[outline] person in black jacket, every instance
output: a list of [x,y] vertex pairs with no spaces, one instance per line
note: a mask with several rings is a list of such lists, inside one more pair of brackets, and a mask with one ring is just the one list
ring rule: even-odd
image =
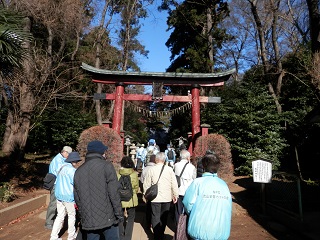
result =
[[119,240],[119,230],[118,223],[123,221],[122,207],[119,193],[120,187],[114,167],[110,161],[105,159],[105,151],[109,148],[100,141],[90,141],[87,146],[87,153],[85,159],[85,163],[76,170],[74,178],[74,196],[77,207],[78,207],[82,231],[81,234],[86,236],[86,240],[99,239],[99,236],[104,236],[105,239],[112,240]]

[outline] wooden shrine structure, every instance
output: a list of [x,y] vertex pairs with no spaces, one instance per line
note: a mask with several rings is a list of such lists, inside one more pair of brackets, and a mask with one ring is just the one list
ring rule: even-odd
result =
[[[116,86],[115,92],[111,94],[95,94],[95,99],[115,100],[113,119],[112,123],[112,127],[120,136],[123,102],[123,100],[132,101],[153,101],[176,102],[191,102],[192,106],[192,122],[191,139],[188,150],[192,153],[195,141],[199,135],[201,130],[200,117],[200,103],[217,103],[221,102],[220,97],[212,97],[200,96],[199,92],[201,87],[212,87],[223,86],[225,81],[227,81],[235,71],[234,69],[219,73],[187,73],[165,72],[136,72],[114,71],[99,69],[89,65],[82,63],[81,67],[88,73],[90,74],[94,83],[109,84],[115,84]],[[189,86],[191,89],[191,94],[186,96],[163,95],[133,94],[125,94],[124,89],[125,85],[153,85],[154,88],[158,83],[161,86]]]

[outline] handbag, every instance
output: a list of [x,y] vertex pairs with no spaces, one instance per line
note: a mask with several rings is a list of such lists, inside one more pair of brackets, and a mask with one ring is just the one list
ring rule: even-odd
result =
[[181,177],[186,167],[186,165],[190,162],[187,162],[184,166],[180,174],[181,175],[176,175],[177,183],[178,183],[178,187],[182,186],[181,185]]
[[189,240],[189,237],[187,231],[188,215],[184,213],[183,213],[179,215],[178,223],[177,224],[177,228],[176,232],[175,237],[176,240]]
[[[47,190],[50,190],[51,191],[53,187],[56,180],[57,176],[53,174],[51,173],[47,173],[43,181],[44,182],[43,184],[43,188]],[[59,170],[57,175],[58,175],[64,166],[67,166],[65,165],[63,165]]]
[[155,199],[157,197],[158,191],[158,183],[164,168],[164,164],[163,166],[160,173],[159,177],[156,183],[150,186],[146,191],[144,195],[144,196],[147,201],[151,201]]

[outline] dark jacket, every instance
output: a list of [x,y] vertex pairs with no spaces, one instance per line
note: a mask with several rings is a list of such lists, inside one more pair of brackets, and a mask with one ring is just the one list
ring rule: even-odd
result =
[[105,228],[116,224],[123,219],[121,203],[119,192],[120,187],[114,167],[110,161],[104,159],[100,153],[87,153],[85,163],[76,170],[74,178],[74,193],[75,201],[79,209],[82,227],[85,230],[96,230]]

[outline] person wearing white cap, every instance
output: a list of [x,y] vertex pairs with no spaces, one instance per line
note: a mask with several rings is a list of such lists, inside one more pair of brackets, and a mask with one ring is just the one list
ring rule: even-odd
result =
[[76,213],[74,196],[73,191],[73,180],[77,165],[81,160],[80,156],[78,152],[71,152],[65,162],[62,166],[57,175],[55,191],[55,195],[57,200],[57,216],[54,222],[53,227],[51,234],[50,240],[56,240],[60,239],[59,234],[63,226],[64,220],[66,215],[68,215],[68,240],[76,240],[76,229],[75,225],[76,219]]
[[[49,166],[49,173],[51,173],[57,176],[58,171],[65,162],[65,160],[69,155],[72,151],[72,148],[68,146],[64,146],[61,152],[56,155],[52,160]],[[55,194],[55,187],[56,181],[53,187],[50,191],[50,201],[47,210],[45,225],[45,228],[50,229],[52,229],[55,217],[56,217],[57,210],[57,206]]]

